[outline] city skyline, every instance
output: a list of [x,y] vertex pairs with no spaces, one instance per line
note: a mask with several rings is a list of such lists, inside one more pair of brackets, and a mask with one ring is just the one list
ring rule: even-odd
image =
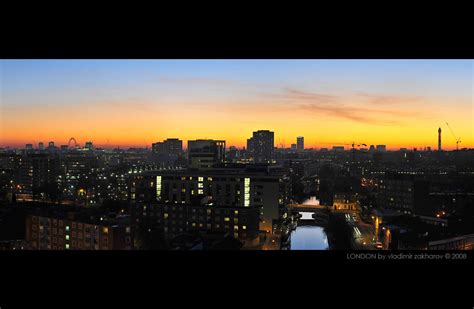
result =
[[457,60],[46,60],[1,60],[0,65],[1,82],[0,147],[22,147],[26,144],[53,141],[58,145],[67,143],[74,136],[81,145],[90,140],[100,147],[150,147],[152,143],[171,137],[181,138],[186,145],[188,139],[225,139],[227,146],[244,147],[252,132],[267,129],[275,132],[275,147],[284,144],[288,148],[300,136],[305,136],[305,148],[329,148],[340,143],[386,144],[389,150],[418,147],[437,149],[437,129],[442,128],[442,149],[448,150],[456,149],[456,141],[446,124],[448,122],[461,142],[458,148],[472,148],[474,144],[473,109],[473,62]]

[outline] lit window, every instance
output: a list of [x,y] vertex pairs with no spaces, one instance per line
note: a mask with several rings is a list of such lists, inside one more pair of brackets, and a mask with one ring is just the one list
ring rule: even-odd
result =
[[186,189],[184,188],[180,191],[184,193],[186,192]]
[[126,227],[125,231],[126,229],[126,233],[130,233],[131,232],[131,228],[130,227]]
[[239,213],[237,209],[236,211],[235,209],[234,214],[238,214]]
[[230,220],[230,218],[229,217],[225,217],[224,220],[224,221],[229,222]]
[[234,230],[238,230],[239,228],[236,224],[234,227]]
[[67,240],[71,239],[70,238],[69,235],[66,235],[65,238]]
[[198,188],[203,188],[203,183],[198,183]]
[[70,248],[69,244],[66,244],[65,247],[65,249],[69,249]]
[[70,229],[70,227],[68,226],[66,226],[66,231],[69,231]]
[[108,227],[103,227],[103,233],[108,234]]
[[162,177],[160,176],[156,176],[156,196],[158,199],[161,195],[161,185]]
[[205,179],[202,177],[198,177],[198,181],[201,182]]
[[198,195],[202,195],[203,194],[203,190],[201,189],[198,190]]
[[212,181],[214,179],[212,177],[208,177],[207,179],[208,181]]
[[192,227],[195,227],[196,225],[197,224],[193,222],[192,225]]
[[169,213],[164,213],[164,219],[167,219],[169,215],[167,214]]
[[246,228],[246,225],[243,225],[242,228],[244,230],[246,230],[247,226]]
[[244,206],[247,207],[250,205],[250,178],[244,178]]

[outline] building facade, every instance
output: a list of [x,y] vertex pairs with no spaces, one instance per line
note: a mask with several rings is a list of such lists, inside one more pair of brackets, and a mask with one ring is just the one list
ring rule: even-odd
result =
[[213,167],[214,165],[224,163],[225,161],[225,149],[226,145],[225,141],[221,140],[189,140],[188,143],[188,164],[190,168],[203,169],[208,169]]
[[40,192],[45,192],[53,188],[46,188],[50,186],[57,186],[57,178],[60,172],[60,163],[59,159],[56,155],[27,153],[19,160],[19,172],[17,182],[17,193],[24,198],[28,199],[39,198]]
[[44,250],[129,250],[133,249],[133,240],[132,226],[129,224],[122,224],[115,222],[96,222],[80,219],[68,218],[68,216],[63,216],[47,215],[43,216],[35,215],[28,215],[26,218],[26,239],[31,249]]
[[156,202],[146,203],[142,202],[132,203],[131,213],[135,224],[139,225],[141,221],[150,219],[162,226],[167,240],[184,233],[201,233],[216,232],[229,233],[247,245],[253,245],[259,242],[260,230],[259,231],[260,216],[260,212],[259,208],[253,207],[232,207],[228,206],[222,207],[212,202],[209,199],[203,198],[207,201],[201,201],[191,204],[169,204]]
[[378,207],[390,209],[407,214],[413,214],[424,213],[425,205],[428,199],[429,189],[429,184],[421,179],[417,179],[415,175],[391,173],[386,173],[385,177],[380,181],[378,194],[377,195],[377,203]]
[[354,194],[353,194],[338,193],[334,195],[333,202],[333,209],[336,210],[345,210],[360,211],[360,204],[356,195]]
[[302,136],[298,137],[297,138],[297,151],[300,152],[304,151],[304,137]]
[[178,156],[182,154],[182,140],[181,140],[177,138],[169,138],[161,142],[153,143],[152,146],[152,152],[156,154],[169,155],[171,155]]
[[272,162],[274,147],[274,132],[267,130],[260,130],[254,132],[252,137],[247,140],[247,148],[250,155],[255,163],[270,163]]
[[253,170],[246,168],[215,168],[206,171],[190,170],[183,170],[152,172],[134,176],[130,185],[130,202],[159,202],[168,205],[192,205],[194,199],[201,197],[210,197],[214,205],[236,210],[254,208],[259,209],[260,218],[259,229],[268,233],[272,233],[275,227],[287,214],[286,206],[288,202],[288,178],[282,171],[270,171],[266,168]]

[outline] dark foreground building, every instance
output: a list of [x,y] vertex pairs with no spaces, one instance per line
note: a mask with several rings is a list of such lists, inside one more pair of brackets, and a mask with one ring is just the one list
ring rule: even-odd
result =
[[281,170],[265,166],[233,166],[203,170],[179,170],[146,172],[135,176],[131,181],[129,194],[132,209],[136,218],[152,216],[163,226],[170,237],[182,232],[197,231],[216,231],[231,232],[233,236],[249,243],[254,243],[259,232],[271,234],[287,215],[288,183],[286,174]]
[[259,227],[260,219],[260,209],[255,207],[223,206],[216,205],[212,201],[212,197],[207,197],[199,198],[194,202],[190,204],[169,204],[153,202],[149,203],[143,202],[133,203],[131,211],[135,224],[139,225],[144,221],[151,220],[162,227],[166,238],[171,239],[183,234],[201,235],[212,233],[216,233],[228,234],[250,246],[258,244],[260,233]]
[[28,215],[26,219],[26,239],[30,249],[49,250],[129,250],[133,249],[133,240],[132,227],[126,218],[115,218],[113,219],[101,217],[90,218],[73,213],[57,213],[55,214],[33,215]]

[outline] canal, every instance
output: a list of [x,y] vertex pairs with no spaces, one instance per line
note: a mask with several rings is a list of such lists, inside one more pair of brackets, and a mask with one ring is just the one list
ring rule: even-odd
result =
[[[313,212],[299,212],[302,216],[300,219],[300,224],[296,228],[291,234],[290,249],[293,250],[327,250],[329,247],[327,237],[322,226],[319,226],[316,222],[312,217]],[[306,200],[303,204],[315,205],[319,205],[319,201],[314,197],[309,198],[311,199]]]

